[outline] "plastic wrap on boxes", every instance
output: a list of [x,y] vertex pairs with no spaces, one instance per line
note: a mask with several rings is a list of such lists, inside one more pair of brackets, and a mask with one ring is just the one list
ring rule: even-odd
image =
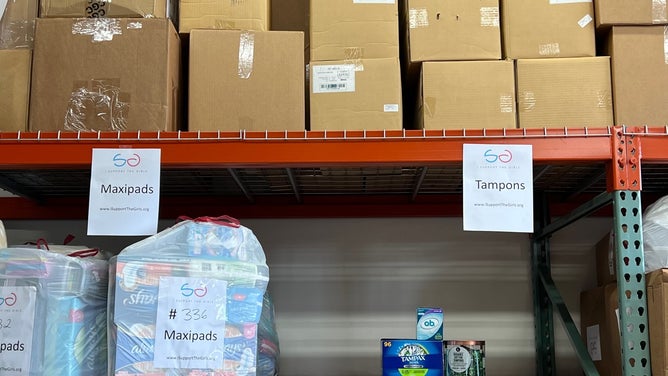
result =
[[108,272],[107,260],[91,257],[73,257],[39,249],[15,248],[0,249],[0,303],[0,317],[3,327],[3,343],[15,343],[14,352],[4,351],[0,353],[0,373],[36,376],[60,375],[65,376],[98,376],[104,374],[107,368],[106,325],[106,315]]
[[268,292],[265,293],[262,313],[258,329],[258,365],[257,363],[258,376],[273,376],[278,375],[278,360],[280,353],[278,335],[275,324],[275,319],[273,302]]
[[664,196],[646,209],[643,215],[643,235],[645,268],[645,272],[648,273],[663,268],[668,268],[668,196]]
[[[264,295],[269,281],[269,273],[263,249],[253,232],[230,217],[189,219],[126,248],[112,262],[111,270],[115,270],[114,283],[110,288],[110,336],[110,358],[112,375],[129,375],[209,376],[214,375],[239,376],[258,376],[258,324],[262,325]],[[187,346],[181,347],[185,340]]]

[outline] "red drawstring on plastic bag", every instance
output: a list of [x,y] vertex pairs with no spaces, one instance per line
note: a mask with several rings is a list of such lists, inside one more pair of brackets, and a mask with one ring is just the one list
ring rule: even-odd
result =
[[241,227],[240,221],[235,218],[225,215],[217,217],[211,217],[207,216],[195,218],[194,219],[187,216],[179,216],[177,219],[177,223],[180,222],[190,220],[194,222],[205,223],[212,223],[233,228],[237,228]]

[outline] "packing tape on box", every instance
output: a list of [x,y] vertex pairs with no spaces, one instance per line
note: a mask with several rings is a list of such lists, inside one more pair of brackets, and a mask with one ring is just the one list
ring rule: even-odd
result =
[[364,71],[364,66],[362,62],[363,56],[363,48],[359,47],[348,47],[344,49],[344,57],[345,55],[344,61],[346,64],[350,64],[354,66],[355,71]]
[[540,56],[542,56],[555,57],[560,55],[560,47],[559,43],[548,43],[544,44],[540,44],[538,47],[538,51]]
[[108,12],[107,5],[111,6],[111,0],[88,0],[87,4],[84,2],[86,16],[90,18],[97,18],[106,17]]
[[111,80],[107,79],[95,79],[84,82],[75,82],[64,120],[64,129],[74,131],[127,131],[127,120],[130,104],[130,94],[121,92],[120,85],[120,79]]
[[518,104],[520,109],[524,112],[530,112],[534,110],[536,106],[536,102],[535,93],[531,91],[524,91],[526,92],[522,92],[519,98],[519,102]]
[[499,7],[480,7],[481,21],[481,27],[499,27]]
[[668,26],[665,26],[664,29],[664,59],[666,64],[668,64]]
[[666,0],[652,0],[652,17],[653,23],[657,24],[664,23],[668,21],[666,5]]
[[254,39],[255,33],[248,31],[242,31],[240,37],[239,49],[238,72],[238,76],[243,79],[249,79],[251,75],[253,70],[254,58]]
[[500,112],[503,113],[512,113],[514,108],[514,100],[512,95],[505,95],[501,94],[500,97],[499,101],[500,107]]
[[409,28],[412,29],[423,27],[428,27],[429,25],[428,12],[426,8],[410,8],[409,11]]
[[597,107],[603,109],[611,109],[612,107],[612,95],[610,91],[603,90],[605,91],[598,91],[596,92],[597,98]]
[[122,35],[122,30],[119,19],[107,18],[91,18],[87,19],[82,19],[75,21],[72,25],[72,34],[91,35],[93,42],[101,42],[113,40],[114,35]]

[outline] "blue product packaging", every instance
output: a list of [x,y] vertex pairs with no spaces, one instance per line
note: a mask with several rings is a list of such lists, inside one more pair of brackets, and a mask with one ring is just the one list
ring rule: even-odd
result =
[[381,339],[383,376],[441,376],[444,374],[443,351],[443,341],[429,341],[409,339]]
[[425,340],[442,341],[444,337],[443,338],[444,325],[442,308],[435,308],[421,307],[417,309],[417,329],[416,338],[419,340]]

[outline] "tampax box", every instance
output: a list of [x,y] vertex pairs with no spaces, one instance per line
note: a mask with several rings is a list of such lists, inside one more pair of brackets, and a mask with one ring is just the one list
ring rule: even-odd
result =
[[176,0],[69,0],[40,0],[40,17],[117,17],[143,17],[166,18],[170,9],[169,3],[178,1]]
[[501,38],[499,16],[499,5],[498,0],[484,0],[480,1],[460,0],[402,0],[401,5],[401,20],[404,54],[408,70],[412,76],[417,76],[419,72],[419,63],[426,61],[476,60],[499,60],[501,56]]
[[354,60],[362,59],[399,57],[398,5],[396,0],[347,0],[343,1],[323,0],[310,0],[310,56],[312,62],[319,61]]
[[270,30],[271,10],[271,0],[179,0],[179,33],[188,33],[193,29],[199,28],[208,29],[230,29],[243,30],[266,31]]
[[444,358],[442,341],[423,341],[412,339],[381,339],[383,376],[401,376],[408,375],[443,376],[443,360]]
[[601,287],[597,287],[591,290],[583,291],[580,296],[581,334],[590,355],[597,369],[601,375],[621,376],[622,372],[619,321],[617,311],[619,307],[616,282]]
[[647,302],[649,325],[651,366],[653,375],[668,375],[668,347],[667,343],[668,337],[668,269],[659,269],[646,275],[647,291]]
[[615,25],[641,25],[664,24],[668,23],[668,9],[664,0],[639,0],[635,1],[623,0],[596,0],[594,2],[596,17],[596,27],[607,27]]
[[193,30],[190,34],[189,121],[189,131],[201,131],[225,130],[230,131],[247,130],[251,131],[280,130],[305,130],[305,106],[303,40],[303,32],[264,32],[221,30]]
[[615,108],[615,124],[631,126],[662,126],[668,123],[668,92],[666,88],[668,84],[668,34],[664,26],[614,26],[610,32],[607,46],[607,53],[611,56],[613,96]]
[[179,38],[171,22],[166,19],[124,19],[102,18],[66,19],[37,19],[32,78],[30,121],[30,131],[54,131],[61,130],[84,131],[130,131],[134,130],[171,131],[177,130],[179,87]]
[[0,131],[10,132],[27,130],[30,83],[31,58],[32,52],[27,49],[15,49],[13,50],[0,50]]
[[422,66],[422,74],[417,107],[417,127],[421,129],[470,129],[493,128],[516,128],[515,93],[515,76],[513,61],[467,61],[465,62],[425,62]]
[[311,62],[310,69],[310,130],[402,130],[402,97],[399,58],[387,58],[385,59],[363,59],[354,63],[343,60],[339,61]]
[[417,310],[417,326],[416,337],[418,340],[443,341],[443,330],[444,326],[443,315],[443,308],[418,307]]
[[35,20],[38,13],[38,0],[10,0],[4,2],[0,0],[0,49],[28,48],[32,48],[33,44],[34,30]]
[[537,128],[575,126],[586,127],[605,127],[613,125],[613,110],[612,106],[609,57],[592,57],[588,58],[517,59],[516,67],[518,119],[519,128]]
[[589,57],[596,56],[595,43],[594,11],[592,1],[552,0],[502,0],[502,21],[504,48],[504,57],[513,59],[563,57]]

